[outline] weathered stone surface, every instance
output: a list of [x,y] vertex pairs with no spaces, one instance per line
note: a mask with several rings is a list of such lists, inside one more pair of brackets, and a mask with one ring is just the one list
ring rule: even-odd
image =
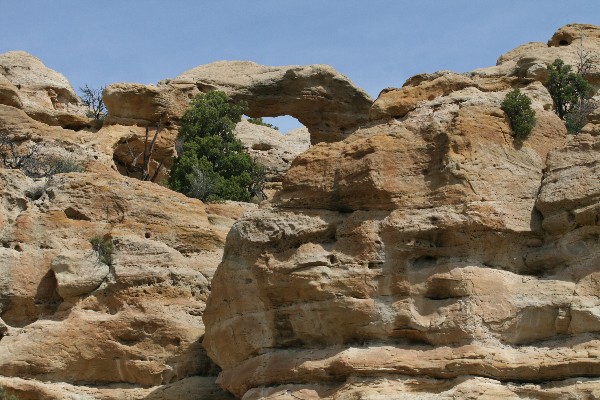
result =
[[[518,47],[503,55],[498,59],[497,64],[512,69],[511,74],[528,79],[534,79],[543,82],[547,77],[546,65],[559,58],[576,69],[580,61],[580,54],[590,54],[591,62],[595,64],[600,50],[600,27],[592,25],[580,24],[569,24],[559,29],[547,43],[529,43]],[[600,86],[600,70],[593,68],[586,77],[593,85]]]
[[103,94],[103,99],[108,111],[107,123],[114,123],[126,125],[156,125],[160,122],[168,124],[182,116],[189,103],[190,99],[199,91],[192,86],[187,90],[181,86],[175,86],[167,84],[157,86],[132,83],[115,83],[107,86]]
[[[221,259],[225,237],[231,226],[245,211],[257,206],[244,203],[204,204],[149,182],[141,182],[118,174],[143,150],[146,126],[151,140],[158,120],[163,118],[150,170],[162,161],[167,172],[173,156],[177,127],[171,124],[173,115],[181,115],[189,98],[172,97],[186,92],[180,85],[176,91],[141,91],[140,96],[151,101],[147,108],[139,104],[131,108],[126,118],[109,120],[98,132],[65,129],[31,111],[39,110],[53,118],[57,114],[48,109],[47,88],[60,87],[72,91],[66,80],[27,55],[19,54],[10,78],[20,82],[18,88],[1,74],[3,92],[0,107],[0,129],[5,137],[17,144],[20,152],[36,147],[35,162],[42,166],[49,156],[74,160],[86,169],[85,173],[60,174],[48,178],[32,179],[15,170],[0,170],[0,353],[0,384],[17,392],[21,398],[63,399],[72,396],[123,399],[232,398],[215,385],[216,367],[199,343],[205,330],[201,318],[210,288],[210,280]],[[295,155],[308,146],[307,131],[285,138],[280,133],[246,131],[245,137],[250,149],[271,162],[274,179],[279,179]],[[91,249],[90,238],[100,236],[112,241],[114,247],[110,265],[99,263]],[[155,106],[164,108],[161,114],[143,114]],[[113,95],[119,97],[118,85],[112,85]],[[69,96],[69,110],[78,99]],[[156,181],[164,180],[167,175],[161,174]],[[14,103],[25,95],[23,104]]]
[[414,77],[405,84],[402,89],[397,89],[389,88],[382,91],[370,111],[370,117],[372,120],[383,119],[390,116],[396,118],[402,117],[415,108],[418,102],[425,100],[431,100],[465,88],[474,85],[474,82],[467,77],[447,71],[442,71],[435,74]]
[[165,121],[176,121],[183,113],[190,99],[198,93],[213,90],[225,91],[233,101],[245,101],[248,105],[247,115],[254,117],[291,115],[305,125],[311,134],[312,143],[337,141],[368,121],[368,114],[372,101],[366,93],[352,84],[350,80],[327,65],[269,67],[250,62],[233,61],[229,62],[223,61],[200,66],[185,72],[173,79],[160,82],[158,86],[135,84],[114,84],[107,87],[103,97],[109,113],[108,121],[125,124],[156,124],[161,118]]
[[[181,383],[178,387],[160,387],[193,375],[213,375],[216,368],[198,342],[205,331],[201,319],[210,286],[209,281],[220,259],[226,232],[247,206],[232,203],[209,206],[151,183],[123,177],[115,172],[102,174],[86,173],[60,174],[42,182],[41,193],[31,198],[37,183],[17,171],[0,169],[0,241],[3,245],[0,249],[0,312],[7,328],[0,336],[0,383],[21,393],[40,398],[61,399],[68,394],[97,395],[118,399],[129,393],[131,399],[180,397],[185,395],[228,397],[214,387],[214,377],[191,383],[203,383],[203,389]],[[99,235],[109,238],[114,244],[111,265],[99,264],[90,252],[90,238]],[[116,383],[129,385],[120,390],[109,387]],[[93,389],[80,382],[97,382]]]
[[200,66],[185,72],[174,79],[175,83],[193,82],[201,91],[216,90],[224,90],[233,100],[242,100],[248,103],[248,115],[254,117],[292,115],[308,128],[313,144],[323,141],[329,142],[338,140],[367,121],[371,100],[365,92],[353,85],[350,80],[327,65],[268,67],[251,62],[223,61]]
[[0,375],[0,384],[17,395],[19,399],[53,400],[76,399],[129,400],[159,400],[192,399],[231,400],[235,398],[217,386],[214,381],[214,377],[202,377],[198,376],[188,377],[174,383],[160,386],[144,388],[133,385],[121,384],[117,386],[102,386],[96,385],[90,386],[69,384],[64,382],[41,382],[29,379],[13,378],[4,378]]
[[2,104],[18,108],[22,108],[23,106],[22,102],[18,94],[18,90],[4,75],[0,75],[0,104]]
[[[600,364],[597,359],[600,322],[597,279],[600,256],[598,141],[592,135],[567,136],[563,121],[551,112],[551,98],[538,79],[513,74],[518,62],[509,60],[495,68],[459,75],[446,72],[412,78],[396,99],[380,109],[392,111],[337,143],[319,143],[293,160],[273,209],[248,213],[232,227],[203,317],[207,329],[203,343],[210,357],[223,368],[218,383],[244,399],[300,397],[314,399],[371,398],[497,398],[583,396],[599,391]],[[514,140],[500,102],[515,84],[531,98],[538,122],[530,137],[523,141]],[[404,107],[398,116],[392,107]]]
[[[471,88],[421,106],[415,110],[402,122],[395,121],[362,129],[346,140],[331,145],[325,144],[315,146],[295,159],[285,179],[278,203],[285,207],[334,209],[346,211],[360,209],[368,210],[419,209],[426,207],[463,207],[465,202],[470,203],[474,214],[484,209],[493,210],[498,217],[497,223],[529,230],[530,213],[538,189],[545,158],[550,148],[564,142],[566,132],[561,121],[552,113],[544,110],[547,99],[542,96],[536,107],[538,123],[531,137],[521,146],[513,141],[508,123],[499,107],[505,93],[487,93]],[[511,185],[516,179],[520,185]],[[540,90],[535,83],[533,90]]]
[[[214,383],[244,399],[533,398],[600,397],[600,284],[600,172],[597,112],[579,137],[567,136],[563,123],[552,112],[552,101],[542,82],[547,54],[572,54],[577,27],[566,26],[547,44],[530,44],[511,51],[497,66],[460,74],[446,72],[418,75],[380,104],[381,115],[334,143],[318,143],[305,151],[307,132],[289,138],[242,121],[236,131],[251,153],[266,160],[275,183],[292,162],[274,202],[258,206],[236,203],[204,204],[157,185],[121,176],[114,171],[142,146],[146,127],[165,119],[157,158],[173,155],[177,118],[191,95],[211,88],[208,72],[235,96],[259,96],[258,81],[277,87],[280,71],[241,62],[200,67],[194,79],[166,81],[157,86],[113,85],[114,99],[133,105],[95,135],[85,131],[75,132],[36,121],[14,105],[0,104],[0,129],[24,147],[37,142],[53,153],[68,152],[84,163],[87,171],[33,180],[14,170],[0,170],[0,383],[24,398],[57,399],[71,398],[133,399],[232,398]],[[538,122],[530,138],[515,142],[500,104],[511,87],[518,87],[531,98]],[[95,270],[89,239],[104,236],[114,244],[110,265]],[[292,67],[302,87],[313,88],[316,68]],[[588,28],[585,40],[595,47],[594,27]],[[239,70],[260,71],[262,77],[239,75]],[[348,87],[347,79],[326,87]],[[324,134],[320,120],[310,129]],[[552,47],[564,39],[572,44]]]
[[[23,51],[11,51],[0,55],[0,72],[12,85],[18,89],[18,95],[22,103],[22,107],[28,115],[37,120],[48,124],[79,129],[89,125],[89,120],[85,115],[85,110],[79,98],[66,78],[61,74],[47,67],[37,58]],[[13,104],[3,102],[1,104],[18,105],[13,100]]]
[[539,399],[544,398],[560,398],[598,396],[598,379],[573,379],[542,384],[522,384],[512,383],[504,384],[496,380],[477,377],[465,377],[449,380],[391,375],[387,374],[381,378],[372,378],[352,377],[342,384],[284,385],[274,388],[251,389],[244,397],[245,400],[264,399],[293,400],[298,398],[310,400],[323,399],[353,399],[357,398],[379,400],[398,398],[413,400],[446,399],[483,399],[488,400],[502,398],[510,399],[531,398]]
[[[590,25],[572,24],[559,29],[547,44],[535,42],[525,44],[510,51],[499,58],[495,67],[478,69],[471,72],[460,74],[449,71],[441,71],[431,74],[422,74],[412,77],[400,88],[388,88],[382,91],[370,110],[370,120],[384,120],[392,118],[401,118],[416,108],[419,103],[426,103],[438,98],[469,87],[474,87],[484,92],[503,91],[516,87],[521,87],[536,81],[543,83],[547,78],[547,65],[560,58],[575,69],[580,61],[581,50],[590,56],[592,63],[600,52],[600,28]],[[593,85],[600,86],[600,70],[592,68],[586,77]]]
[[51,267],[57,282],[57,293],[64,299],[70,298],[90,293],[99,287],[109,273],[109,266],[99,261],[96,255],[90,252],[86,253],[80,252],[70,252],[72,253],[61,254],[52,260]]

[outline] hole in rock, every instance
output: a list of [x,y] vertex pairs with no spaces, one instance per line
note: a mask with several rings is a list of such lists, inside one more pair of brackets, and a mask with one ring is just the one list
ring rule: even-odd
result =
[[305,126],[295,118],[288,115],[272,117],[263,117],[251,118],[243,116],[251,122],[253,121],[260,125],[265,125],[273,128],[278,130],[284,135],[286,135],[292,131]]
[[272,149],[273,146],[267,143],[260,142],[258,143],[254,143],[252,146],[252,150],[267,151],[271,149]]
[[432,256],[423,256],[418,258],[413,261],[413,266],[417,268],[423,268],[435,265],[437,261],[437,258]]
[[68,207],[68,208],[64,210],[65,215],[70,219],[75,220],[84,220],[89,221],[92,219],[91,218],[82,213],[78,210],[74,208],[70,207]]
[[427,284],[427,289],[424,297],[431,300],[442,300],[462,298],[469,295],[468,285],[464,282],[459,280],[448,278],[432,278]]
[[166,172],[171,166],[176,152],[181,153],[182,151],[183,142],[179,140],[175,143],[176,150],[173,149],[172,139],[167,138],[168,132],[162,128],[157,131],[157,126],[150,126],[148,129],[148,135],[146,139],[145,130],[139,129],[128,137],[121,138],[114,148],[113,153],[113,161],[119,173],[126,176],[138,179],[142,179],[145,170],[149,175],[146,180],[154,178],[154,182],[159,182],[167,178]]
[[559,43],[560,46],[566,46],[570,44],[568,40],[564,39],[562,40],[560,40]]

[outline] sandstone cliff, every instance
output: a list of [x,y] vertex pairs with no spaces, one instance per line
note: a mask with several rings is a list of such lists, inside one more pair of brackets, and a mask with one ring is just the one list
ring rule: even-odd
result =
[[[210,357],[223,368],[217,383],[238,396],[247,399],[466,398],[592,398],[600,394],[599,329],[600,325],[597,280],[600,255],[600,142],[593,122],[578,136],[567,136],[563,122],[551,111],[552,101],[543,84],[546,63],[558,57],[572,61],[577,50],[573,34],[580,26],[568,26],[559,30],[548,44],[528,44],[501,56],[497,66],[462,74],[445,71],[413,77],[400,89],[385,89],[370,109],[371,122],[339,142],[317,144],[294,160],[272,209],[258,210],[237,221],[229,233],[222,262],[215,275],[203,320],[207,328],[203,343]],[[521,143],[514,140],[500,104],[508,91],[517,86],[532,99],[538,122],[530,138]],[[598,58],[598,27],[584,26],[587,47]]]
[[[329,66],[266,67],[246,62],[221,62],[198,67],[157,85],[111,84],[104,93],[109,115],[100,131],[94,130],[68,80],[26,53],[12,52],[0,56],[0,131],[20,146],[39,145],[46,154],[68,156],[85,166],[85,171],[32,180],[17,170],[0,169],[0,384],[26,399],[317,399],[600,398],[600,287],[600,111],[596,110],[580,136],[568,136],[563,123],[552,111],[552,99],[543,85],[547,63],[558,57],[575,64],[580,34],[585,32],[585,48],[600,60],[600,27],[571,25],[559,29],[548,43],[528,43],[500,57],[496,66],[462,74],[445,71],[414,76],[401,88],[383,90],[375,102]],[[288,137],[242,120],[235,131],[248,150],[267,165],[275,194],[271,202],[258,205],[237,203],[205,204],[126,173],[131,153],[143,148],[144,129],[162,124],[155,157],[167,166],[175,151],[178,120],[192,96],[215,87],[249,103],[251,116],[293,115],[308,127]],[[538,122],[530,138],[521,143],[513,140],[501,103],[507,92],[516,86],[532,99]],[[103,263],[92,249],[91,238],[113,242],[111,261]],[[588,78],[598,86],[598,70]]]

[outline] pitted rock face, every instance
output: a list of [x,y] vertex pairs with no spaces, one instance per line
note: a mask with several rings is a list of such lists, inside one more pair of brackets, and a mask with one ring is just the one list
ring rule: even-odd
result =
[[[203,343],[211,357],[223,368],[218,383],[244,399],[305,397],[315,399],[403,397],[410,398],[466,398],[481,393],[492,396],[550,396],[560,392],[581,395],[600,388],[600,363],[597,358],[600,335],[596,277],[600,258],[600,180],[598,166],[600,151],[595,136],[568,136],[563,122],[551,110],[551,98],[539,80],[519,75],[520,62],[510,58],[497,66],[464,74],[445,72],[414,77],[404,88],[382,94],[372,109],[373,123],[339,142],[317,144],[294,160],[272,210],[249,213],[234,225],[228,236],[223,261],[215,275],[204,318],[207,330]],[[531,98],[538,123],[526,141],[513,140],[508,121],[499,105],[514,85]],[[510,56],[525,60],[529,48],[537,58],[541,47],[531,45]],[[562,53],[569,46],[550,48]],[[597,129],[592,119],[586,130]]]
[[[88,171],[34,180],[17,171],[0,169],[0,384],[27,398],[179,399],[184,398],[232,399],[214,383],[217,373],[219,385],[243,399],[516,398],[586,398],[600,393],[600,271],[600,154],[598,110],[578,137],[568,136],[562,120],[552,113],[552,101],[543,84],[546,63],[558,55],[571,63],[577,50],[577,31],[585,31],[584,45],[597,49],[596,27],[574,25],[561,28],[549,44],[529,43],[502,56],[497,66],[460,74],[445,71],[415,76],[403,88],[386,91],[371,110],[372,121],[363,126],[371,103],[345,79],[327,67],[263,67],[249,62],[217,63],[192,69],[177,79],[156,85],[114,84],[105,92],[113,114],[98,135],[76,132],[33,119],[29,101],[48,101],[46,87],[57,86],[54,75],[31,94],[0,73],[0,129],[21,146],[38,143],[51,153],[68,153],[83,163]],[[193,94],[213,88],[225,90],[234,98],[253,100],[256,113],[288,110],[277,99],[295,104],[314,141],[324,141],[307,149],[307,140],[288,140],[242,121],[237,132],[252,153],[269,161],[273,180],[283,179],[281,190],[269,204],[204,204],[154,184],[118,175],[115,169],[143,147],[144,128],[163,120],[165,133],[157,140],[157,157],[171,157],[179,118]],[[514,141],[500,104],[514,86],[531,98],[538,123],[527,141]],[[114,248],[109,264],[100,265],[89,240],[95,236],[112,238]]]
[[[178,398],[186,393],[208,398],[231,398],[214,384],[214,366],[198,342],[205,331],[201,318],[210,286],[209,280],[220,260],[225,236],[234,220],[250,205],[234,204],[207,205],[151,183],[123,177],[115,172],[58,174],[48,179],[34,181],[18,171],[0,169],[0,314],[0,384],[17,391],[23,397],[61,399],[71,396],[100,396],[107,399]],[[97,236],[107,238],[114,244],[109,266],[92,249],[90,239]],[[110,387],[113,383],[127,384],[127,388]],[[96,382],[93,388],[80,382]],[[48,133],[61,132],[55,126]],[[186,379],[190,374],[204,377]]]

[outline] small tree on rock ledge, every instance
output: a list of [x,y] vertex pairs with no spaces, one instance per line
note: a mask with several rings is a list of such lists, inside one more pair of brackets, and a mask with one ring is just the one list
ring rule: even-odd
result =
[[531,100],[525,95],[521,93],[519,89],[515,89],[507,94],[501,106],[502,110],[507,114],[510,124],[513,137],[520,140],[526,139],[530,134],[536,123],[535,112],[531,107]]
[[212,91],[205,94],[199,94],[192,102],[191,107],[183,114],[179,136],[183,143],[181,154],[175,160],[170,174],[169,185],[172,189],[205,201],[233,200],[246,202],[263,198],[264,168],[245,153],[241,142],[233,134],[236,123],[240,121],[245,109],[244,105],[231,104],[224,92]]

